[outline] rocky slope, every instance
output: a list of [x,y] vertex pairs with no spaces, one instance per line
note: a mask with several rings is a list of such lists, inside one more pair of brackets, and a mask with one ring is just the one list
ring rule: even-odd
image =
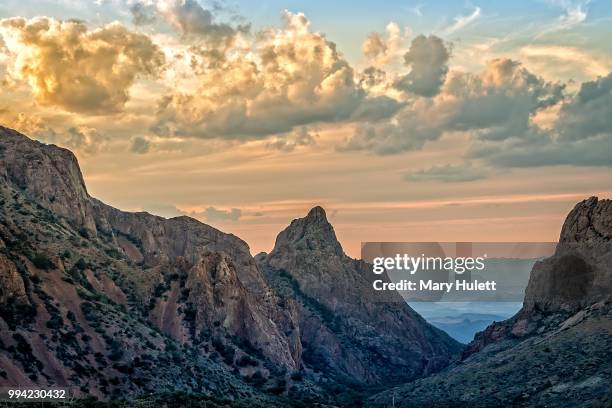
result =
[[477,335],[464,351],[462,360],[436,375],[413,382],[373,397],[370,404],[375,407],[395,407],[455,406],[465,404],[472,406],[540,406],[555,407],[578,406],[600,407],[612,405],[612,300],[612,201],[593,197],[580,203],[571,211],[563,225],[558,246],[554,255],[534,265],[526,292],[523,308],[513,317],[505,321],[494,323]]
[[469,344],[463,355],[467,356],[493,342],[510,337],[520,338],[529,336],[539,331],[543,331],[542,325],[554,315],[559,319],[582,312],[587,307],[597,303],[608,304],[612,298],[612,200],[598,200],[595,196],[577,204],[569,214],[562,228],[558,245],[554,255],[534,265],[526,291],[523,308],[509,320],[491,325],[484,331],[478,334],[473,342]]
[[366,266],[345,256],[322,209],[316,208],[303,220],[295,222],[279,236],[276,249],[261,264],[266,267],[264,275],[244,241],[187,217],[166,219],[145,213],[128,213],[113,208],[88,195],[75,155],[65,149],[36,142],[12,130],[0,127],[0,386],[70,386],[77,395],[106,399],[132,398],[149,393],[184,392],[211,403],[257,406],[311,406],[317,402],[343,403],[343,384],[370,385],[403,380],[441,369],[459,349],[457,343],[429,325],[408,307],[372,305],[359,300],[348,284],[363,285],[360,274]]
[[8,129],[0,129],[0,385],[74,386],[80,396],[92,395],[103,399],[125,397],[151,392],[183,390],[244,400],[267,401],[267,387],[280,394],[288,387],[285,378],[301,367],[299,340],[285,334],[298,320],[289,311],[278,307],[275,296],[265,283],[246,244],[242,240],[184,216],[168,220],[145,213],[128,213],[113,209],[88,195],[75,157],[67,150],[39,143]]
[[331,377],[340,383],[367,386],[387,385],[404,381],[434,372],[448,365],[452,356],[460,351],[461,346],[443,332],[428,324],[399,297],[378,302],[371,298],[371,279],[375,276],[364,262],[352,259],[345,255],[332,227],[322,207],[315,207],[303,218],[292,221],[291,225],[278,235],[274,248],[270,254],[257,256],[261,267],[271,286],[277,289],[280,296],[297,302],[300,335],[302,342],[304,360],[309,368],[329,373]]

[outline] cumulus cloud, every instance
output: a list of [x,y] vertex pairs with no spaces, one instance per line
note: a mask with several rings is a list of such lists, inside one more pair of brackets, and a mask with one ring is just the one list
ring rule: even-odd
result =
[[612,73],[604,77],[583,83],[577,93],[564,101],[560,108],[558,118],[551,129],[544,130],[531,128],[522,137],[500,141],[485,141],[474,145],[470,152],[470,156],[481,158],[498,167],[532,167],[561,165],[584,166],[612,166]]
[[446,127],[453,130],[469,131],[474,129],[480,139],[498,140],[514,137],[519,137],[529,129],[533,116],[539,111],[560,103],[564,97],[564,84],[548,82],[530,72],[517,61],[505,59],[490,60],[480,75],[462,74],[453,75],[447,83],[438,105],[441,114],[446,116]]
[[184,36],[196,39],[202,39],[209,42],[214,45],[222,45],[232,40],[236,32],[247,30],[249,26],[241,26],[234,28],[230,24],[215,22],[213,14],[210,10],[204,8],[195,0],[144,0],[133,3],[130,9],[132,13],[134,24],[141,25],[151,24],[157,21],[157,17],[159,16],[174,29]]
[[50,125],[46,119],[37,115],[27,114],[22,112],[16,115],[11,115],[8,110],[4,112],[0,112],[0,120],[7,126],[47,144],[53,144],[70,149],[79,153],[88,155],[97,153],[103,149],[108,145],[110,138],[100,132],[95,128],[83,125],[70,127],[67,129],[57,129]]
[[42,105],[57,106],[69,111],[92,114],[106,114],[121,111],[129,97],[129,89],[138,77],[158,75],[164,64],[164,55],[147,36],[130,31],[119,23],[113,23],[91,31],[82,21],[57,21],[50,18],[43,17],[34,19],[14,18],[0,20],[0,34],[4,37],[7,47],[14,57],[9,73],[17,79],[28,81],[33,91],[36,101]]
[[409,102],[394,116],[388,120],[357,126],[355,133],[338,148],[342,150],[368,150],[378,154],[389,154],[421,149],[427,143],[437,140],[446,132],[459,131],[468,132],[476,138],[483,140],[503,140],[508,138],[523,137],[529,133],[532,126],[532,118],[540,111],[560,103],[564,96],[564,85],[548,82],[530,72],[518,62],[506,59],[496,59],[489,62],[480,74],[454,73],[449,76],[438,94],[431,98],[421,98]]
[[151,142],[147,139],[143,137],[136,137],[132,139],[130,147],[130,151],[137,154],[145,154],[149,152],[151,148]]
[[368,150],[381,155],[395,154],[400,152],[418,150],[422,149],[426,142],[438,140],[444,131],[433,122],[427,120],[427,112],[431,105],[427,102],[417,102],[394,116],[392,120],[358,125],[353,135],[336,148],[340,151],[347,151]]
[[366,39],[362,45],[362,50],[365,56],[372,59],[376,58],[382,55],[386,54],[388,48],[381,34],[376,32],[373,32],[368,35]]
[[385,29],[385,33],[373,32],[369,33],[362,44],[362,51],[366,59],[367,63],[379,67],[393,63],[401,59],[402,55],[405,51],[405,43],[407,43],[410,34],[407,29],[403,32],[398,24],[394,22],[390,22]]
[[351,119],[365,101],[371,105],[368,112],[389,116],[398,109],[386,99],[370,98],[355,80],[353,69],[338,52],[335,44],[327,39],[323,34],[310,31],[308,19],[301,13],[296,14],[285,11],[283,15],[284,25],[281,29],[270,28],[263,31],[256,38],[252,47],[243,52],[237,49],[227,52],[213,64],[207,64],[208,58],[197,65],[199,88],[194,92],[178,92],[165,96],[159,106],[156,123],[151,130],[162,136],[241,139],[258,138],[290,132],[293,128],[319,122],[333,122]]
[[86,126],[78,126],[69,128],[66,135],[60,143],[69,149],[78,151],[87,154],[94,154],[101,150],[108,143],[109,139],[108,137],[100,133],[97,129]]
[[360,74],[360,84],[367,88],[372,88],[385,83],[387,78],[387,74],[384,70],[371,66],[362,71]]
[[583,83],[574,98],[562,105],[556,126],[560,139],[564,141],[574,141],[601,135],[612,135],[612,72],[606,76],[598,78],[596,80]]
[[483,179],[487,177],[487,173],[485,169],[476,167],[469,163],[463,163],[454,165],[450,164],[444,165],[435,165],[429,168],[405,173],[402,178],[407,181],[421,182],[424,181],[439,181],[447,183],[469,182]]
[[395,87],[400,90],[413,93],[420,96],[429,97],[435,96],[439,91],[446,77],[448,70],[448,61],[450,57],[450,51],[440,38],[432,35],[427,37],[423,35],[418,35],[412,42],[409,50],[404,56],[405,64],[410,68],[410,72],[406,75],[402,77],[395,83]]
[[138,1],[130,5],[130,11],[132,15],[132,20],[135,25],[139,26],[152,24],[156,22],[157,18],[156,19],[155,9],[152,4],[146,4],[143,2]]
[[268,142],[265,146],[269,149],[277,150],[285,152],[290,152],[294,150],[298,147],[315,145],[318,134],[312,134],[307,127],[300,127],[289,135],[282,137],[278,137]]
[[226,210],[218,209],[211,206],[207,208],[200,214],[205,220],[209,222],[222,221],[238,221],[242,215],[242,211],[237,208],[231,208],[230,210]]
[[0,118],[5,126],[12,128],[24,134],[37,139],[43,142],[57,144],[60,139],[60,134],[54,129],[46,123],[46,121],[39,117],[34,115],[29,115],[23,112],[13,115],[9,109],[3,109],[0,112]]

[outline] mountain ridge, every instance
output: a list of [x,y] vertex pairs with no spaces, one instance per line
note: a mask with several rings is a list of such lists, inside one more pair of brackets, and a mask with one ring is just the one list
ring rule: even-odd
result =
[[428,406],[451,407],[463,404],[476,407],[505,406],[538,407],[542,406],[557,407],[575,406],[596,407],[611,406],[612,394],[609,384],[612,379],[612,361],[609,357],[612,349],[612,278],[612,241],[612,201],[592,197],[577,204],[567,217],[561,229],[559,243],[553,256],[536,263],[532,270],[521,310],[507,320],[493,323],[476,335],[463,351],[461,360],[450,365],[438,373],[374,395],[369,401],[371,407],[387,407],[395,401],[394,406],[402,408]]
[[[378,356],[389,350],[388,339],[400,350],[409,347],[420,358],[402,356],[400,364],[411,368],[404,373],[400,371],[391,379],[397,383],[440,369],[459,351],[459,345],[439,330],[432,328],[405,304],[404,315],[409,333],[377,339],[385,327],[373,325],[375,316],[348,321],[355,317],[346,312],[335,316],[334,308],[306,285],[290,296],[282,296],[263,273],[245,241],[186,216],[167,219],[143,212],[134,213],[118,210],[89,195],[75,157],[69,150],[36,142],[13,130],[0,127],[0,279],[0,385],[76,386],[78,396],[93,396],[101,399],[132,398],[151,392],[188,392],[211,398],[227,398],[261,407],[279,399],[286,405],[332,401],[351,405],[360,399],[361,388],[380,385],[387,370],[374,360],[358,361],[359,352]],[[302,219],[294,220],[276,240],[293,253],[273,252],[269,259],[286,262],[297,267],[302,261],[326,270],[338,267],[350,277],[363,270],[363,263],[347,258],[322,207],[315,207]],[[346,348],[334,338],[338,353],[323,365],[306,345],[316,343],[318,334],[312,330],[311,320],[323,328],[344,327],[361,328],[362,339]],[[347,306],[358,293],[335,282],[330,288]],[[307,272],[315,277],[320,272],[312,269],[289,273]],[[350,387],[340,395],[335,390]],[[390,313],[386,323],[394,323]]]

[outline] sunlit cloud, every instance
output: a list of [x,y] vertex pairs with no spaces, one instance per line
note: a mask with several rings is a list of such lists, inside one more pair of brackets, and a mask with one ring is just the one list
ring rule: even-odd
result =
[[63,21],[42,17],[28,20],[23,18],[11,18],[0,21],[0,33],[4,38],[8,49],[13,57],[13,63],[9,70],[9,74],[16,79],[26,81],[30,84],[35,100],[40,104],[46,106],[58,106],[68,111],[89,114],[111,114],[121,111],[129,98],[129,89],[138,77],[158,75],[164,64],[164,56],[148,37],[142,34],[132,32],[119,23],[110,24],[98,29],[91,30],[82,22],[73,20]]
[[445,34],[449,35],[463,29],[469,25],[473,23],[481,17],[481,7],[475,7],[473,11],[468,15],[458,16],[454,18],[454,23],[444,30]]
[[534,64],[542,71],[546,71],[582,72],[589,77],[594,78],[598,76],[606,76],[612,69],[612,58],[602,58],[576,47],[556,45],[527,45],[519,49],[519,54],[526,62]]
[[563,14],[558,17],[557,21],[549,25],[542,30],[539,35],[541,36],[547,34],[565,30],[569,30],[583,23],[588,18],[588,12],[587,8],[591,0],[548,0],[551,4],[560,8],[563,10]]
[[[352,243],[382,229],[408,235],[411,227],[427,234],[427,223],[456,224],[460,233],[479,217],[501,225],[513,218],[531,227],[542,213],[519,214],[516,209],[565,206],[589,193],[608,193],[606,171],[612,167],[611,55],[598,35],[607,15],[594,15],[602,8],[585,1],[551,1],[542,15],[512,7],[507,16],[494,5],[469,5],[454,18],[443,18],[431,2],[398,7],[382,2],[365,24],[357,24],[350,9],[336,19],[320,18],[329,11],[313,3],[307,13],[262,8],[251,20],[235,18],[236,12],[200,0],[118,0],[99,2],[63,2],[60,10],[27,0],[4,7],[0,29],[0,122],[40,140],[72,149],[78,157],[92,194],[123,208],[145,209],[169,216],[188,214],[254,239],[258,248],[269,248],[278,229],[316,204],[325,205]],[[501,214],[480,215],[482,208],[518,206]],[[411,216],[425,212],[430,216],[425,222]],[[467,208],[466,212],[456,216],[451,209]],[[359,230],[364,223],[376,225],[369,230]],[[484,220],[473,231],[487,229]],[[54,16],[32,18],[33,12]],[[240,11],[249,16],[252,5]],[[556,218],[547,228],[559,227]]]

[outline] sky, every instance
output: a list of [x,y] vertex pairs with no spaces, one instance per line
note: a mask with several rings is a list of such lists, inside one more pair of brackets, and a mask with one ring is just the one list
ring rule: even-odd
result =
[[78,157],[90,194],[116,207],[131,211],[146,211],[166,217],[188,215],[245,239],[253,253],[271,250],[276,236],[292,219],[304,216],[313,205],[323,205],[348,255],[359,257],[361,241],[556,241],[565,216],[575,203],[592,195],[610,198],[612,189],[612,2],[600,0],[480,1],[263,1],[145,0],[4,0],[0,5],[0,123],[39,140],[71,149]]

